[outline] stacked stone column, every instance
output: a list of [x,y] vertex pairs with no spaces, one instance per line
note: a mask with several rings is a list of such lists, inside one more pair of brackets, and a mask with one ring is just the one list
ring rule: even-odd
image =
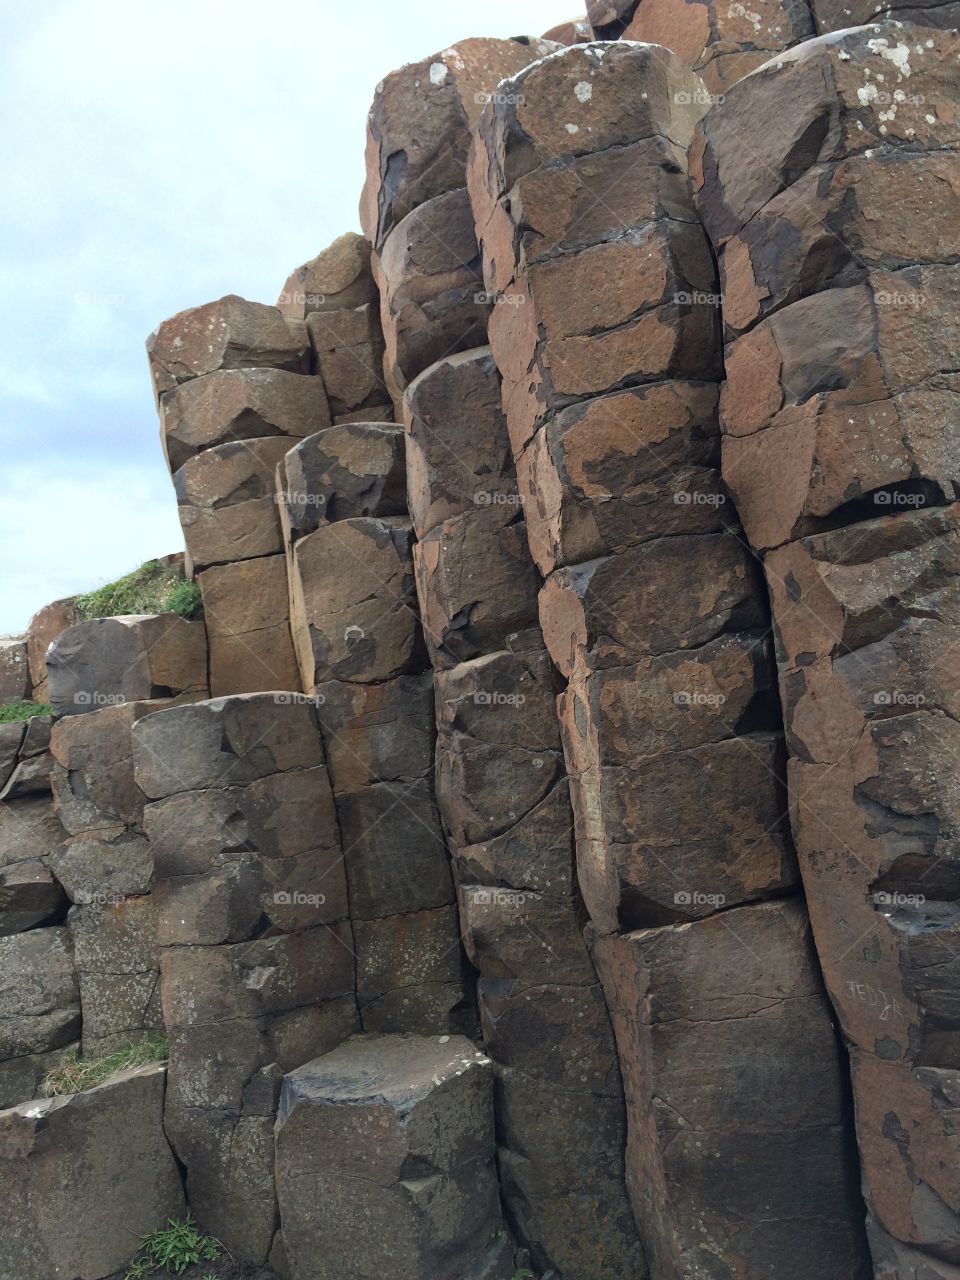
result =
[[558,702],[576,823],[578,871],[624,1070],[629,1122],[626,1177],[655,1280],[711,1275],[864,1277],[866,1264],[837,1046],[809,940],[784,813],[779,726],[761,585],[718,476],[719,297],[711,253],[689,196],[684,152],[707,98],[703,83],[665,48],[622,42],[572,47],[501,85],[477,132],[469,179],[489,292],[496,296],[490,334],[534,557],[545,579],[539,607],[547,648],[566,686]]
[[381,291],[388,382],[400,391],[406,436],[408,501],[414,529],[417,590],[436,687],[438,802],[453,857],[464,940],[476,969],[484,1040],[495,1064],[498,1155],[502,1198],[512,1227],[540,1271],[583,1280],[646,1274],[623,1183],[624,1112],[621,1083],[607,1010],[581,933],[584,922],[575,880],[570,807],[554,703],[555,683],[536,618],[537,577],[529,553],[494,359],[484,343],[491,300],[484,288],[464,169],[468,127],[497,91],[497,80],[554,47],[531,49],[509,42],[472,41],[388,78],[371,115],[369,155],[408,154],[415,141],[408,107],[421,76],[441,85],[454,81],[464,107],[451,113],[449,94],[427,95],[416,123],[443,158],[444,190],[401,177],[399,191],[371,166],[363,207],[386,209],[380,224],[366,227],[378,243],[373,266]]
[[165,1109],[165,1131],[187,1171],[188,1198],[199,1220],[232,1251],[251,1261],[281,1258],[273,1174],[273,1125],[283,1074],[335,1046],[359,1028],[354,987],[353,947],[338,826],[314,708],[301,695],[280,693],[216,699],[159,712],[137,721],[133,734],[136,780],[148,799],[143,818],[154,860],[153,896],[160,953],[162,1011],[169,1042],[169,1076]]
[[[956,843],[959,766],[956,714],[960,446],[956,429],[959,269],[956,264],[960,182],[956,34],[897,24],[863,28],[808,43],[740,84],[706,117],[692,148],[702,215],[719,253],[729,342],[722,408],[724,472],[751,542],[763,560],[772,602],[788,746],[791,816],[820,961],[850,1052],[861,1162],[877,1275],[890,1280],[953,1276],[960,1259],[960,1189],[955,1114],[960,1075],[960,1026],[951,992],[958,970]],[[771,128],[770,106],[786,101],[792,112]]]
[[274,486],[275,468],[294,438],[307,436],[332,420],[322,377],[310,376],[312,357],[306,323],[271,307],[232,296],[181,313],[164,322],[148,339],[147,348],[159,407],[164,451],[173,477],[190,568],[198,572],[210,649],[210,691],[214,696],[298,687],[297,668],[290,635],[286,573],[279,513]]

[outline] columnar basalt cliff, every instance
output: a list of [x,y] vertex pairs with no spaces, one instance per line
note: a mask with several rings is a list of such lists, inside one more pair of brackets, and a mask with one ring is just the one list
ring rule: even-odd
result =
[[[759,7],[655,0],[591,0],[587,12],[536,38],[465,40],[383,79],[369,116],[361,225],[291,272],[274,306],[230,296],[177,314],[147,341],[162,438],[203,620],[162,613],[87,619],[76,601],[56,601],[0,647],[3,699],[49,701],[54,713],[0,726],[0,1179],[8,1212],[0,1236],[2,1280],[113,1280],[148,1230],[187,1210],[237,1258],[288,1280],[813,1280],[958,1280],[960,1266],[956,661],[960,76],[956,3],[870,11],[774,0]],[[61,1099],[43,1096],[68,1067],[135,1046],[146,1052],[167,1057]]]

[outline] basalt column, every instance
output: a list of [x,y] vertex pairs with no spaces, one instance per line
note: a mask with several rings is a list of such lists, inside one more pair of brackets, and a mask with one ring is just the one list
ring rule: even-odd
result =
[[[427,96],[424,131],[461,160],[440,193],[410,192],[411,209],[387,233],[374,255],[385,337],[387,381],[400,392],[406,433],[408,504],[417,540],[414,548],[417,588],[436,685],[438,803],[451,850],[464,940],[479,974],[478,991],[485,1045],[495,1064],[500,1192],[515,1232],[539,1270],[574,1280],[610,1280],[647,1274],[625,1193],[623,1166],[625,1120],[622,1087],[609,1017],[581,931],[585,922],[575,878],[569,793],[554,705],[555,681],[536,618],[537,577],[530,557],[495,364],[485,341],[491,302],[484,288],[470,201],[464,185],[465,126],[496,93],[496,80],[553,47],[466,41],[498,56],[497,74],[478,81],[463,113],[448,118],[449,95]],[[389,79],[384,101],[398,102],[422,68],[407,68]],[[429,69],[436,83],[450,71],[463,76],[451,51]]]
[[706,118],[692,148],[701,212],[719,253],[729,346],[722,409],[724,472],[751,543],[763,560],[772,602],[788,746],[791,817],[819,957],[850,1053],[860,1153],[877,1274],[885,1280],[954,1276],[960,1260],[960,1165],[955,1114],[960,1087],[958,809],[960,749],[957,715],[960,540],[958,404],[960,178],[956,34],[896,24],[862,28],[810,42],[740,83]]
[[626,1178],[655,1280],[731,1275],[778,1280],[818,1274],[838,1280],[867,1275],[861,1212],[849,1160],[841,1065],[809,938],[784,811],[781,771],[783,750],[762,587],[720,480],[716,403],[721,368],[717,285],[711,253],[690,198],[684,154],[706,97],[702,82],[663,47],[623,43],[571,47],[501,84],[477,131],[468,180],[494,312],[489,329],[534,557],[541,572],[540,616],[549,653],[566,685],[558,702],[576,824],[578,872],[623,1065],[629,1122]]

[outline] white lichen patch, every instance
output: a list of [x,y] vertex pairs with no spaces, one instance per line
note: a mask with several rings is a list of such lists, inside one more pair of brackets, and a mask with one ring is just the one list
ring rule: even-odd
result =
[[873,52],[893,63],[899,74],[906,78],[910,77],[911,69],[909,64],[910,50],[908,45],[901,43],[891,46],[885,38],[877,38],[867,41],[868,47]]
[[760,14],[749,10],[741,3],[732,3],[728,9],[728,17],[732,19],[744,17],[754,28],[755,32],[759,33],[762,29],[762,18]]
[[586,81],[580,81],[574,87],[574,93],[579,102],[585,103],[591,99],[593,91],[592,85]]
[[867,84],[859,88],[857,92],[858,99],[861,106],[865,107],[878,98],[878,91],[875,85],[871,84]]
[[565,126],[566,131],[570,134],[575,134],[579,132],[579,126],[573,123],[566,123]]
[[429,70],[429,74],[430,82],[436,86],[443,84],[449,74],[449,67],[443,63],[431,63]]

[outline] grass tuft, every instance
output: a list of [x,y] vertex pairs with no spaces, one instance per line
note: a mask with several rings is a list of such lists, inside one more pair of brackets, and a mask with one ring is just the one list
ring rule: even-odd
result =
[[112,582],[77,597],[74,605],[84,620],[124,615],[175,612],[186,618],[198,617],[201,609],[199,588],[178,570],[154,560],[143,563],[138,569]]
[[98,1058],[82,1058],[77,1054],[66,1058],[45,1077],[41,1087],[42,1096],[50,1097],[77,1093],[102,1083],[115,1073],[137,1067],[164,1060],[167,1056],[167,1040],[162,1034],[157,1033],[140,1042]]
[[143,1280],[158,1271],[180,1275],[191,1265],[209,1261],[215,1261],[221,1256],[222,1247],[217,1240],[202,1233],[192,1218],[188,1216],[185,1220],[169,1219],[167,1226],[144,1237],[139,1250],[127,1271],[125,1280]]
[[53,714],[54,708],[47,704],[42,704],[29,701],[17,701],[0,705],[0,724],[25,721],[36,716],[49,715]]

